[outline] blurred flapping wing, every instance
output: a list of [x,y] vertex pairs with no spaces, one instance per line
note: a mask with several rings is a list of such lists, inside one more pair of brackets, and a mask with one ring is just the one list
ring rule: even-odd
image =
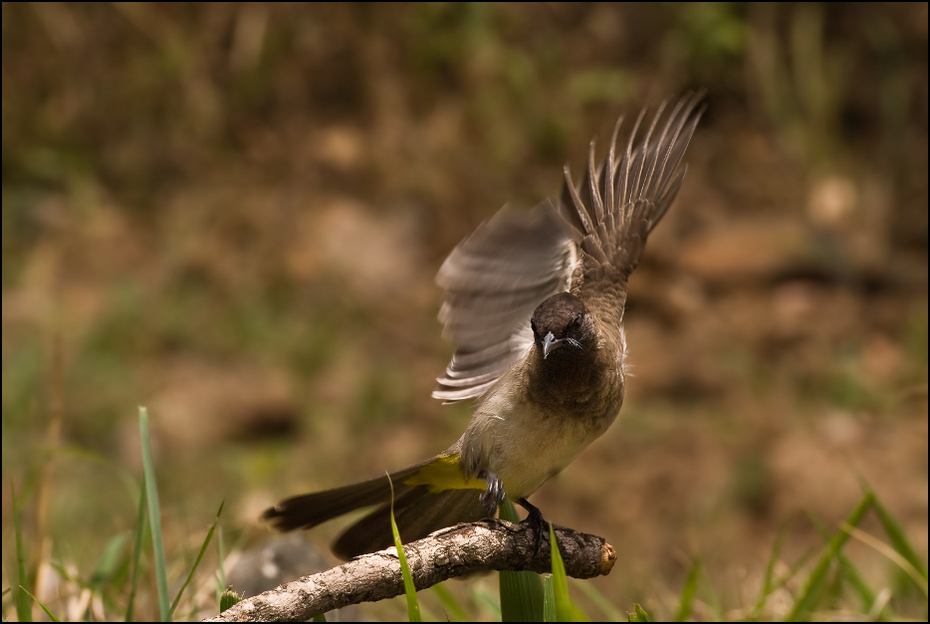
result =
[[533,311],[539,303],[552,294],[567,290],[578,258],[577,247],[569,236],[570,230],[551,201],[546,201],[529,211],[519,211],[506,206],[456,247],[443,264],[437,276],[437,282],[445,291],[439,318],[444,326],[444,336],[458,346],[433,396],[446,402],[453,402],[482,396],[506,370],[530,348],[533,338],[529,323]]

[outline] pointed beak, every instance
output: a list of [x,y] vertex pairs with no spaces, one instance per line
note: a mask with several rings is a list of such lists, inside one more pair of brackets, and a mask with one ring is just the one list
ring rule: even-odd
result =
[[554,334],[550,331],[545,336],[542,343],[543,356],[545,360],[551,352],[562,345],[563,341],[555,338]]

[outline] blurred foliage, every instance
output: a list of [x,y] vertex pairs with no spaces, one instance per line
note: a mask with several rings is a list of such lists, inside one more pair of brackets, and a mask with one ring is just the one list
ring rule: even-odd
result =
[[[453,442],[468,417],[468,405],[441,410],[428,395],[451,350],[440,337],[432,275],[453,246],[505,202],[528,206],[559,191],[561,164],[580,172],[592,136],[602,148],[617,115],[702,86],[710,103],[688,155],[690,170],[679,201],[654,236],[633,281],[627,320],[634,376],[621,422],[537,496],[564,523],[620,536],[634,563],[614,572],[603,592],[641,601],[659,618],[673,615],[655,594],[677,595],[691,568],[677,553],[706,554],[703,571],[760,568],[757,549],[799,507],[839,520],[858,498],[857,474],[866,476],[912,534],[926,534],[927,258],[927,3],[311,3],[3,3],[2,8],[2,206],[4,527],[8,526],[10,483],[35,502],[24,531],[57,531],[47,553],[64,560],[95,551],[132,526],[133,502],[113,495],[111,472],[136,471],[140,460],[132,427],[137,404],[149,404],[168,546],[189,552],[190,518],[207,518],[231,488],[229,521],[245,544],[265,536],[249,528],[263,505],[305,487],[324,487],[412,462]],[[817,533],[804,529],[798,541],[817,544]],[[719,606],[695,605],[696,614],[720,613]]]

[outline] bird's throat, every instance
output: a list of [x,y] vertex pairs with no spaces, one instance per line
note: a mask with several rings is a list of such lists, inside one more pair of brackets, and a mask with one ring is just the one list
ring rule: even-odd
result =
[[527,389],[529,398],[544,407],[552,407],[570,405],[581,405],[598,398],[599,388],[603,387],[601,382],[606,371],[604,366],[598,360],[598,352],[591,350],[578,350],[571,347],[563,347],[551,353],[545,358],[537,353],[535,365],[528,367]]

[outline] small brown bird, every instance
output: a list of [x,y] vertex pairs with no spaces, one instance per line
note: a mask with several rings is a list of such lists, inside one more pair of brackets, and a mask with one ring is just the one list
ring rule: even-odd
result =
[[566,166],[561,200],[548,200],[527,212],[504,208],[451,251],[436,279],[445,292],[439,318],[457,349],[433,396],[448,402],[477,399],[477,408],[461,438],[440,455],[390,474],[356,484],[289,498],[266,510],[262,516],[280,530],[306,529],[361,507],[379,506],[345,531],[332,547],[335,554],[346,559],[393,545],[389,519],[392,482],[395,517],[404,543],[419,539],[440,528],[493,515],[505,496],[529,509],[531,519],[541,521],[541,514],[525,499],[567,466],[616,419],[624,397],[626,340],[622,324],[629,276],[640,260],[647,237],[676,197],[688,167],[681,161],[703,111],[701,92],[683,97],[660,124],[667,106],[661,105],[644,133],[639,132],[646,111],[641,112],[621,154],[615,150],[622,119],[617,123],[605,161],[596,167],[592,141],[587,169],[577,188]]

